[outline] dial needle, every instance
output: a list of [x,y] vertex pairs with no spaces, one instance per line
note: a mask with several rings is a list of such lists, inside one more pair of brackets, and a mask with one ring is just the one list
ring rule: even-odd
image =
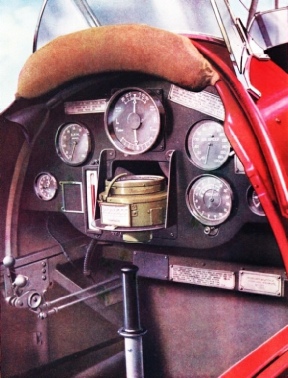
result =
[[209,202],[210,200],[210,206],[207,207],[210,208],[211,208],[213,204],[214,200],[215,186],[213,185],[211,196]]
[[137,130],[135,129],[133,130],[134,134],[134,140],[135,144],[138,144],[139,143],[137,135]]
[[204,164],[206,165],[208,161],[209,152],[211,147],[213,144],[211,143],[209,143],[207,149],[206,156]]
[[73,143],[73,146],[70,160],[74,159],[73,158],[73,157],[77,143],[75,140]]
[[136,104],[137,102],[135,98],[134,97],[133,104],[133,113],[136,113]]

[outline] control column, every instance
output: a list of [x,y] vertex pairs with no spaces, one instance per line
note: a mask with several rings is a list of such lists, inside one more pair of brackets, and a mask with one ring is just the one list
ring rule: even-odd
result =
[[142,336],[147,332],[140,326],[139,304],[138,299],[137,276],[138,266],[131,265],[121,269],[122,273],[123,293],[124,315],[124,327],[119,330],[119,334],[125,338],[125,348],[126,370],[126,374],[127,378],[144,378],[143,359],[143,355]]

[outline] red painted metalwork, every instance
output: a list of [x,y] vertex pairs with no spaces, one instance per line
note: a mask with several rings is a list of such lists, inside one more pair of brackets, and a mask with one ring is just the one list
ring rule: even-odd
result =
[[250,65],[249,74],[252,84],[259,89],[262,95],[256,103],[264,122],[260,124],[255,125],[255,130],[269,169],[277,195],[279,205],[283,216],[288,217],[288,129],[288,74],[270,60],[266,61],[260,61],[253,57]]
[[247,378],[251,377],[264,378],[268,378],[277,377],[288,369],[288,326],[286,326],[260,346],[226,371],[218,378],[228,378],[243,377]]
[[[282,375],[282,378],[287,377],[288,373],[288,352],[285,352],[284,354],[280,356],[277,360],[267,367],[264,371],[257,375],[257,378],[265,378],[278,377]],[[285,374],[284,377],[282,374]]]
[[[288,98],[287,75],[279,71],[278,67],[271,61],[256,61],[254,57],[249,63],[254,86],[262,92],[261,99],[257,101],[250,95],[237,78],[233,70],[219,53],[219,45],[213,50],[213,44],[202,41],[196,42],[193,38],[193,43],[214,65],[223,79],[216,83],[216,87],[223,101],[226,111],[224,127],[227,136],[232,146],[243,165],[252,185],[257,193],[272,228],[282,256],[286,271],[288,271],[288,242],[285,222],[288,222],[283,216],[287,217],[288,202],[285,204],[288,184],[287,167],[287,147],[288,128],[283,133],[283,140],[281,140],[281,132],[274,118],[278,117],[283,125],[287,123],[286,119],[288,112]],[[261,82],[261,77],[267,77],[265,81]],[[277,76],[273,82],[273,75]],[[259,74],[254,74],[255,69]]]

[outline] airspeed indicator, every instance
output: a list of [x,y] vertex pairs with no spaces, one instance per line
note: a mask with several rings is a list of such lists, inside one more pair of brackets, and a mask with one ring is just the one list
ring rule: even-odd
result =
[[211,120],[202,120],[195,124],[190,130],[187,136],[186,146],[188,154],[194,165],[203,170],[214,170],[222,166],[228,159],[230,152],[230,144],[225,134],[224,129],[221,123]]

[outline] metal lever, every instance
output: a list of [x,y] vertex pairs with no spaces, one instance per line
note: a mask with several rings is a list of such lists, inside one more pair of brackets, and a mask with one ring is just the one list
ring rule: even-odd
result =
[[138,266],[132,265],[121,269],[122,273],[124,316],[124,327],[119,330],[118,333],[125,338],[125,348],[126,370],[126,378],[144,378],[142,337],[147,331],[141,327],[140,322],[138,296],[137,279],[136,275],[138,270]]

